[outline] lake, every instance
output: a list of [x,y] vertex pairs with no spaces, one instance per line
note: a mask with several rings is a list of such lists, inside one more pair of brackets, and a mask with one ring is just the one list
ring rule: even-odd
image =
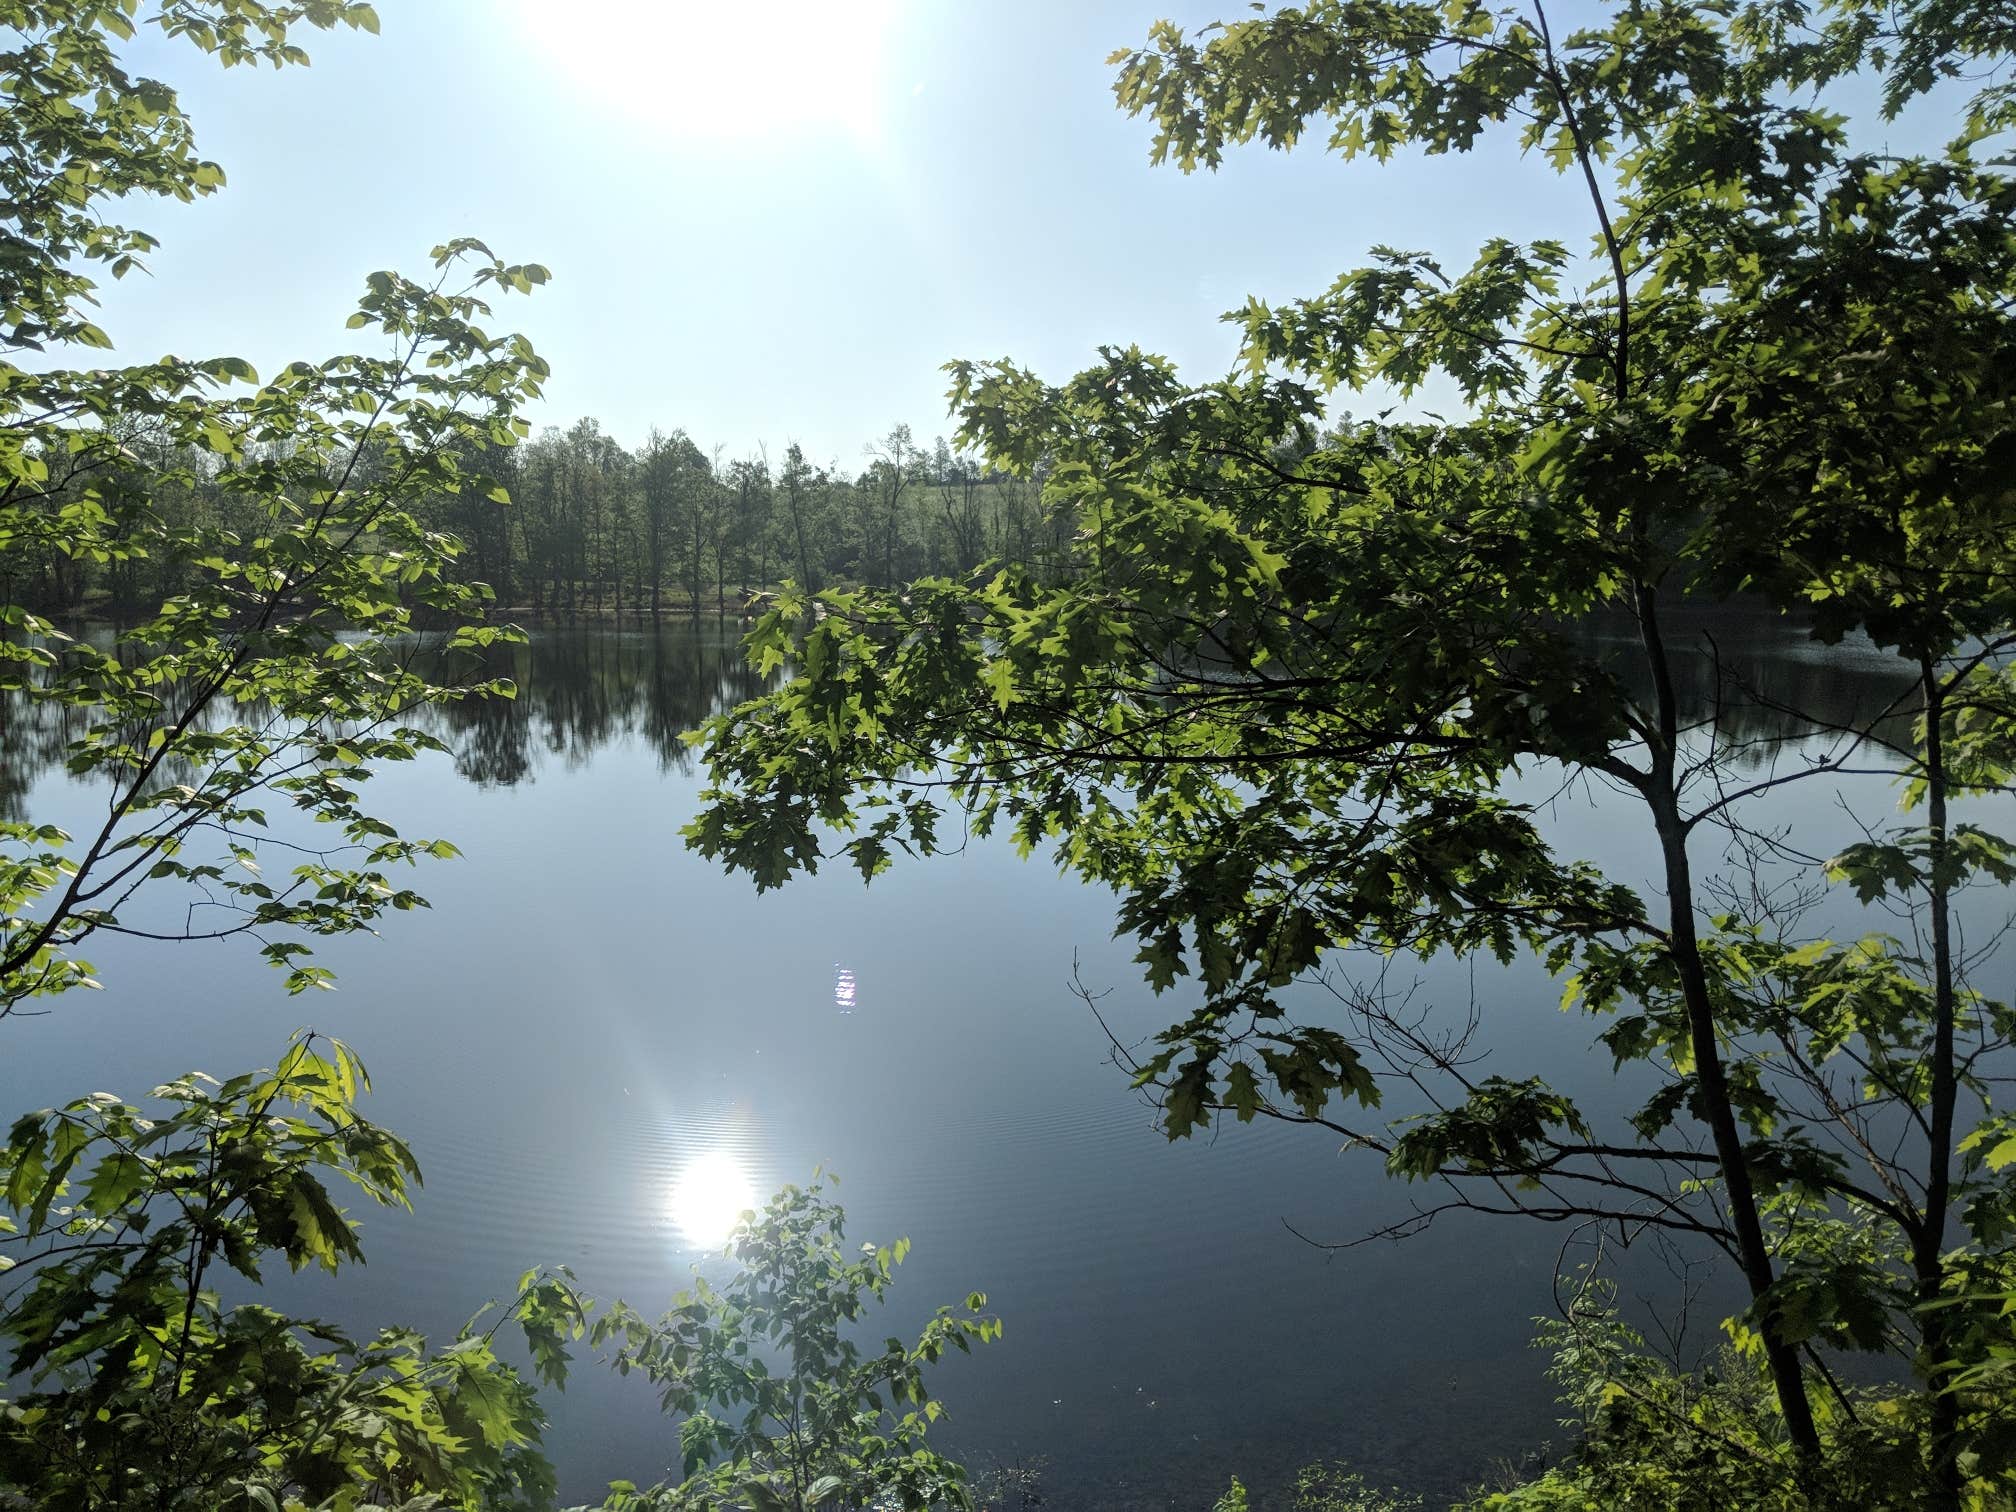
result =
[[[522,687],[519,699],[450,709],[438,728],[456,754],[380,773],[370,803],[405,831],[451,837],[467,857],[417,874],[434,908],[318,951],[340,990],[295,1000],[243,944],[92,948],[107,988],[6,1026],[0,1107],[13,1112],[103,1087],[133,1096],[174,1072],[267,1065],[301,1022],[350,1040],[375,1073],[368,1114],[410,1139],[427,1174],[414,1214],[363,1213],[367,1268],[282,1288],[353,1326],[402,1320],[442,1336],[532,1263],[567,1263],[589,1291],[654,1311],[703,1259],[722,1205],[825,1168],[840,1174],[851,1240],[912,1238],[883,1333],[910,1330],[932,1306],[983,1289],[1006,1324],[1004,1340],[943,1368],[944,1441],[977,1468],[1045,1460],[1050,1508],[1205,1507],[1233,1472],[1264,1490],[1308,1459],[1343,1457],[1380,1482],[1445,1496],[1560,1434],[1531,1319],[1549,1310],[1563,1233],[1517,1220],[1444,1220],[1416,1239],[1330,1252],[1296,1236],[1344,1241],[1409,1213],[1410,1193],[1324,1131],[1258,1123],[1171,1145],[1111,1059],[1105,1033],[1070,988],[1074,965],[1123,1039],[1144,1036],[1178,1015],[1143,987],[1107,898],[994,841],[886,875],[870,889],[839,869],[766,896],[687,853],[680,839],[702,781],[678,734],[757,688],[735,652],[736,627],[708,622],[639,631],[545,629],[496,660]],[[1408,971],[1424,1002],[1481,1006],[1493,1071],[1550,1073],[1600,1111],[1634,1100],[1541,971],[1433,963]],[[1760,697],[1718,713],[1729,738],[1774,742],[1783,731],[1769,704],[1797,698],[1845,717],[1882,707],[1898,690],[1899,664],[1866,648],[1821,649],[1768,619],[1730,625]],[[554,1409],[549,1445],[569,1497],[597,1498],[606,1479],[657,1479],[678,1451],[646,1385],[585,1365]],[[104,797],[52,768],[62,732],[21,726],[4,726],[0,806],[74,829]],[[1650,867],[1649,832],[1626,798],[1595,789],[1559,796],[1546,811],[1563,846],[1631,878]],[[1824,820],[1832,795],[1815,784],[1773,794],[1773,818]],[[1649,1255],[1625,1263],[1653,1301],[1676,1294],[1664,1264]],[[1712,710],[1714,681],[1704,658],[1690,687],[1698,713]],[[1516,786],[1538,802],[1559,787],[1540,771]],[[1692,1336],[1713,1338],[1712,1289]]]

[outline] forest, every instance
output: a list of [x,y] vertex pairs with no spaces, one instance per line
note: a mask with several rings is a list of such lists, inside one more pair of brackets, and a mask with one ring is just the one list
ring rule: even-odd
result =
[[[740,613],[752,595],[788,579],[814,589],[842,583],[886,587],[922,576],[967,573],[986,560],[1038,561],[1059,547],[1059,524],[1040,507],[1042,479],[985,467],[969,453],[954,453],[942,438],[923,448],[902,423],[867,447],[858,469],[809,462],[796,444],[730,461],[679,431],[650,433],[636,450],[625,449],[590,417],[506,449],[489,442],[473,463],[506,490],[515,508],[499,511],[491,498],[445,494],[413,503],[417,518],[462,543],[457,574],[494,590],[499,609],[534,616],[633,618],[671,613]],[[121,548],[154,531],[243,530],[257,526],[223,476],[231,464],[199,449],[172,450],[156,435],[136,429],[116,475],[98,474],[107,515],[104,560],[69,553],[53,524],[33,548],[22,541],[0,558],[0,595],[43,614],[132,615],[184,589],[188,564]],[[51,490],[44,505],[53,510],[62,492]],[[57,477],[72,463],[49,459]]]
[[[0,1507],[145,1509],[772,1512],[1059,1506],[1465,1512],[1983,1512],[2016,1506],[2016,1016],[2007,988],[2016,854],[2016,28],[1986,0],[1635,0],[1553,14],[1544,0],[1318,0],[1191,28],[1164,20],[1105,60],[1113,99],[1158,168],[1240,172],[1245,148],[1335,155],[1353,175],[1414,175],[1492,144],[1549,189],[1543,237],[1492,236],[1463,261],[1377,244],[1320,292],[1231,309],[1232,369],[1198,383],[1142,346],[1103,345],[1058,379],[1010,359],[945,363],[951,435],[925,448],[899,423],[846,467],[654,431],[628,449],[592,421],[534,431],[554,372],[511,318],[555,276],[469,235],[435,244],[418,273],[369,272],[334,354],[256,370],[239,357],[131,359],[97,323],[108,287],[147,273],[159,242],[124,216],[222,190],[179,94],[135,63],[282,70],[381,22],[364,0],[0,0],[0,1014],[12,1115],[0,1153]],[[969,1198],[966,1254],[1056,1313],[1016,1317],[978,1288],[931,1307],[898,1282],[910,1241],[859,1240],[824,1168],[758,1192],[740,1160],[766,1131],[855,1118],[919,1202]],[[1011,1361],[1023,1329],[1062,1354],[1017,1392],[1058,1443],[1116,1440],[1122,1473],[1050,1487],[1026,1460],[967,1464],[948,1401]],[[398,1106],[484,1186],[422,1192],[427,1142],[381,1125],[355,1022],[435,1068]],[[1378,1287],[1248,1288],[1273,1246],[1408,1254]],[[780,959],[855,947],[887,917],[886,1003],[837,958],[828,1002],[747,987]],[[505,1280],[445,1328],[380,1313],[444,1274]],[[1090,1045],[1140,1115],[1123,1133],[1061,1100]],[[1024,913],[1059,925],[1068,1023],[1030,990]],[[156,1042],[271,1062],[106,1080]],[[1307,1187],[1356,1229],[1323,1239],[1261,1209]],[[1473,1337],[1544,1293],[1523,1371]],[[1497,1408],[1546,1446],[1486,1463],[1472,1440]],[[588,1198],[632,1229],[534,1230],[541,1211]],[[1119,950],[1087,968],[1066,930],[1091,919]],[[1142,1348],[1132,1392],[1097,1374],[1119,1347]],[[567,1426],[608,1462],[562,1474]],[[232,1018],[255,1002],[347,1031]],[[646,1287],[630,1300],[582,1279],[601,1265]],[[406,1237],[388,1290],[362,1261]],[[438,1200],[445,1227],[396,1227]]]

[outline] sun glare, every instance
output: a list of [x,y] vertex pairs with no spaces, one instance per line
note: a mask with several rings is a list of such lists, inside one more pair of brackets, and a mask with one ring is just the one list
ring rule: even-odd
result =
[[876,135],[885,81],[884,46],[893,0],[767,0],[760,4],[731,0],[520,0],[529,43],[567,75],[576,94],[681,135],[748,140],[838,130],[860,140]]
[[726,1242],[742,1212],[756,1207],[755,1186],[746,1168],[730,1153],[716,1149],[698,1155],[680,1170],[667,1197],[667,1214],[686,1242],[700,1249],[716,1249]]

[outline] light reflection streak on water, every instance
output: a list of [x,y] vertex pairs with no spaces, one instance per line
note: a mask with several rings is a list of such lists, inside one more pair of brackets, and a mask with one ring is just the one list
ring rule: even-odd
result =
[[684,1163],[673,1179],[666,1196],[666,1215],[688,1244],[699,1249],[718,1249],[724,1245],[743,1213],[758,1206],[757,1187],[746,1164],[726,1149],[707,1149]]

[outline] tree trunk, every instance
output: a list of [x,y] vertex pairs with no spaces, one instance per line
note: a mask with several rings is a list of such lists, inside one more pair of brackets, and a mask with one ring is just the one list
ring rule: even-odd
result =
[[[1752,1299],[1761,1299],[1773,1285],[1775,1273],[1720,1052],[1715,1012],[1696,931],[1694,893],[1675,781],[1678,709],[1652,585],[1641,582],[1636,591],[1638,620],[1655,687],[1658,728],[1651,745],[1651,772],[1645,790],[1660,841],[1669,912],[1668,950],[1680,979],[1702,1116],[1708,1123],[1723,1181],[1723,1194],[1743,1273]],[[1759,1318],[1765,1356],[1789,1438],[1798,1457],[1801,1484],[1810,1493],[1823,1455],[1797,1348],[1774,1337],[1769,1318]]]
[[797,544],[802,588],[808,592],[817,592],[818,585],[812,571],[806,540],[801,510],[794,492],[790,500],[795,535]]
[[1930,655],[1920,658],[1925,724],[1924,773],[1927,787],[1928,877],[1933,955],[1934,1027],[1928,1119],[1929,1128],[1923,1224],[1913,1243],[1913,1266],[1918,1300],[1924,1305],[1920,1365],[1929,1393],[1927,1508],[1955,1512],[1962,1506],[1962,1479],[1958,1462],[1959,1405],[1948,1390],[1950,1371],[1942,1368],[1953,1356],[1949,1311],[1935,1305],[1945,1289],[1943,1253],[1951,1200],[1951,1170],[1957,1090],[1955,1060],[1956,985],[1951,933],[1951,878],[1948,874],[1948,776],[1944,762],[1943,731],[1945,691]]

